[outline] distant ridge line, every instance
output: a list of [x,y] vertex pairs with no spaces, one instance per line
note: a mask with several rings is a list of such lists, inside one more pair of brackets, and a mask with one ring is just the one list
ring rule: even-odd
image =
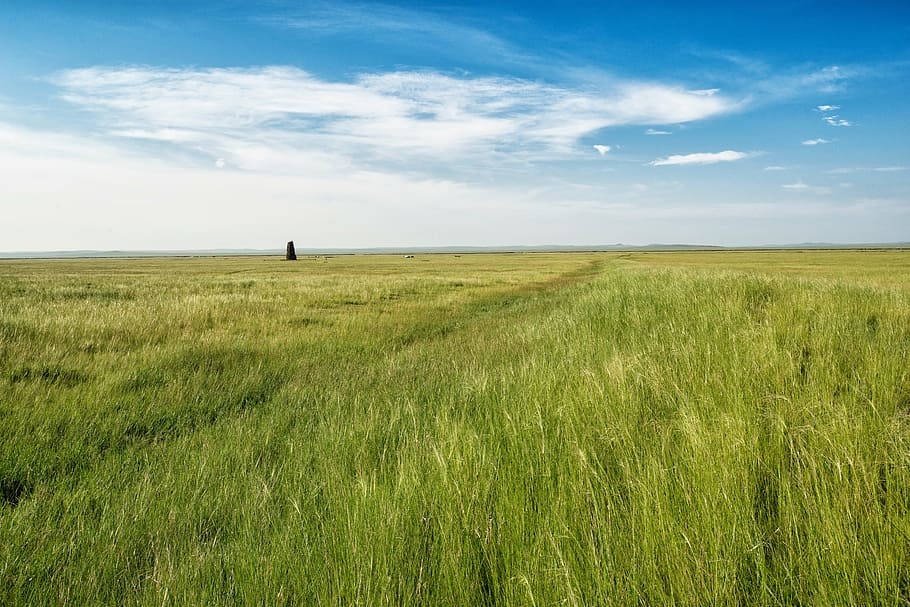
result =
[[[771,250],[804,250],[910,249],[910,242],[878,243],[807,243],[746,246],[734,246],[679,244],[666,244],[630,245],[621,243],[602,245],[540,245],[504,246],[382,247],[348,248],[297,248],[298,255],[306,256],[319,255],[385,254],[506,253],[545,252],[640,252],[655,251],[748,251]],[[197,250],[77,250],[14,252],[0,252],[0,259],[48,259],[194,257],[261,256],[284,256],[284,249],[201,249]]]

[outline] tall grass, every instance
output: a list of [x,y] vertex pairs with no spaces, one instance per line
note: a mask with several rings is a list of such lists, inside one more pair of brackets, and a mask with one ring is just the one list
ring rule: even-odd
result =
[[907,604],[910,600],[910,291],[906,253],[816,253],[499,255],[307,259],[294,263],[255,259],[4,262],[0,277],[0,605],[432,604],[601,605],[658,604],[776,605]]

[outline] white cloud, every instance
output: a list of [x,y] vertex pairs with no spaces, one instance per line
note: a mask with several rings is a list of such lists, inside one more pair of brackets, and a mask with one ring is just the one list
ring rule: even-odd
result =
[[[520,226],[535,201],[521,188],[465,184],[450,180],[359,169],[345,164],[326,162],[323,157],[297,158],[297,174],[269,174],[260,172],[219,170],[215,164],[188,165],[171,160],[124,152],[124,148],[87,137],[76,137],[0,124],[0,165],[5,168],[0,198],[0,242],[3,250],[216,248],[223,247],[274,247],[293,237],[300,246],[356,246],[405,243],[500,242],[495,233],[505,225]],[[527,228],[532,242],[534,228],[530,221],[503,239],[508,241]],[[474,218],[482,214],[490,222],[480,226]],[[548,215],[550,225],[560,218]]]
[[835,115],[833,116],[826,116],[823,118],[825,122],[832,126],[847,127],[853,126],[853,124],[847,120],[841,119]]
[[767,100],[786,99],[805,94],[821,92],[831,93],[838,90],[847,80],[864,74],[866,68],[855,66],[828,66],[823,68],[807,71],[802,67],[789,70],[776,71],[773,75],[757,80],[751,78],[743,82],[743,86],[752,91],[756,96]]
[[733,111],[737,103],[720,95],[696,95],[676,86],[650,82],[615,80],[597,87],[564,88],[524,79],[457,77],[440,73],[404,71],[360,75],[351,82],[326,81],[293,67],[270,67],[247,69],[157,69],[141,67],[111,68],[96,67],[62,72],[54,80],[63,90],[63,99],[93,111],[110,133],[119,137],[165,141],[217,157],[243,169],[264,170],[277,164],[262,157],[277,152],[284,158],[317,150],[367,162],[405,162],[405,157],[422,156],[432,161],[457,157],[483,162],[485,154],[571,154],[578,138],[608,126],[684,123]]
[[802,141],[802,145],[812,146],[822,144],[827,144],[832,142],[826,139],[820,138],[815,139],[811,139]]
[[[811,240],[840,241],[899,241],[910,212],[904,197],[850,198],[806,197],[786,202],[733,197],[721,188],[713,198],[699,192],[687,197],[685,183],[655,180],[618,189],[615,183],[574,182],[545,175],[524,175],[512,182],[500,179],[493,185],[415,176],[412,172],[370,170],[315,151],[286,161],[295,171],[281,174],[219,169],[210,162],[186,163],[185,158],[160,156],[160,146],[127,148],[121,138],[110,140],[16,127],[0,123],[0,166],[5,167],[0,189],[0,241],[4,250],[103,249],[281,248],[292,237],[299,247],[413,246],[456,243],[470,245],[562,243],[575,244],[674,242],[704,242],[736,245]],[[745,229],[731,233],[731,220]]]
[[226,164],[224,159],[222,158],[218,158],[214,163],[216,167],[220,169],[224,168]]
[[316,1],[296,4],[301,8],[293,9],[293,3],[259,3],[267,12],[270,5],[275,11],[253,20],[260,23],[293,30],[305,31],[307,35],[326,36],[365,33],[372,39],[381,39],[384,45],[404,45],[412,49],[416,47],[432,48],[435,52],[463,60],[469,56],[492,56],[507,62],[527,62],[530,58],[526,53],[492,33],[463,22],[451,11],[414,10],[379,2],[361,3]]
[[815,186],[807,184],[802,181],[790,184],[785,184],[781,186],[784,189],[792,191],[811,193],[818,193],[822,194],[830,192],[830,188],[825,186]]
[[599,145],[594,145],[593,148],[602,156],[604,155],[611,150],[611,146],[605,145],[601,145],[597,144]]
[[650,128],[645,131],[646,135],[656,136],[663,135],[671,135],[673,132],[662,130],[658,130]]
[[699,165],[713,164],[723,162],[728,162],[740,160],[749,157],[748,153],[741,152],[730,150],[714,153],[694,153],[682,155],[672,155],[665,158],[655,160],[649,163],[652,166],[685,165],[690,165],[694,164]]
[[840,109],[840,106],[832,105],[819,105],[818,107],[817,105],[817,110],[823,112],[827,112],[834,111]]
[[786,170],[786,167],[782,166],[767,166],[762,170],[767,171],[779,171]]
[[718,88],[713,88],[711,89],[691,90],[688,92],[694,95],[705,96],[713,96],[721,90]]
[[831,169],[825,172],[828,174],[846,174],[858,172],[866,172],[870,171],[875,172],[898,172],[910,170],[910,167],[904,166],[887,166],[883,167],[846,167]]
[[785,184],[780,187],[790,190],[805,190],[811,187],[801,181],[795,183],[789,184]]

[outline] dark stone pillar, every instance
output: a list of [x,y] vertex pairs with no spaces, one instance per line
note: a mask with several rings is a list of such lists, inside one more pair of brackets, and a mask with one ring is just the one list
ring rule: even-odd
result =
[[297,260],[297,258],[293,241],[288,241],[286,249],[286,260]]

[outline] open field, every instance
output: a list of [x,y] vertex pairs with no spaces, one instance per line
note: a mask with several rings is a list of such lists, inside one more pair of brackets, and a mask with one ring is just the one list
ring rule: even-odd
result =
[[910,251],[467,255],[334,257],[287,263],[274,258],[0,261],[0,605],[296,605],[300,604],[421,605],[910,605]]

